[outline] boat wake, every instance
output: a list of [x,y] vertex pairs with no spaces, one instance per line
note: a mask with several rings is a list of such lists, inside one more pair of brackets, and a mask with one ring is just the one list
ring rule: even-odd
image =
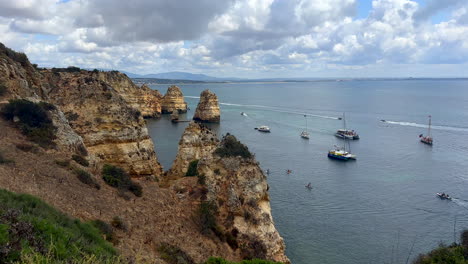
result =
[[[336,117],[321,115],[314,114],[305,112],[295,111],[285,108],[269,106],[261,105],[238,104],[232,103],[220,102],[219,104],[221,105],[239,107],[246,108],[250,108],[261,109],[265,111],[270,111],[282,113],[293,114],[302,115],[306,115],[312,117],[322,118],[327,119],[340,120],[340,118]],[[187,98],[199,99],[201,97],[195,96],[183,96]]]
[[[395,125],[406,126],[422,128],[428,128],[428,125],[415,123],[411,122],[401,122],[395,121],[381,120],[382,122]],[[447,126],[439,125],[432,125],[431,127],[432,129],[441,130],[451,131],[468,132],[468,128],[460,127]]]

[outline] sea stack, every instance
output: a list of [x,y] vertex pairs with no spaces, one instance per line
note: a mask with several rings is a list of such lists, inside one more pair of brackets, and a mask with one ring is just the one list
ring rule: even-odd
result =
[[163,114],[170,114],[176,111],[179,113],[183,113],[187,112],[187,104],[184,100],[183,94],[178,86],[173,85],[169,87],[168,88],[166,93],[162,99],[162,103],[161,105]]
[[200,122],[211,123],[220,123],[220,110],[217,95],[207,89],[202,92],[200,96],[200,100],[194,115],[193,120]]

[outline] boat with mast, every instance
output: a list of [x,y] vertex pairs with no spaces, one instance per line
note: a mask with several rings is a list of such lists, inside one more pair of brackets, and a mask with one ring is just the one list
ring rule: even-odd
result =
[[433,143],[433,139],[431,135],[431,115],[429,115],[428,132],[426,136],[425,136],[422,134],[419,135],[420,139],[421,142],[425,144],[433,146],[432,145]]
[[300,135],[301,137],[305,139],[309,139],[310,137],[310,135],[307,131],[307,115],[304,115],[306,123],[306,129],[303,131],[302,132]]
[[[352,139],[352,137],[346,136],[342,136],[344,137],[339,137],[343,139],[343,147],[339,147],[335,145],[333,149],[328,151],[328,158],[345,161],[352,160],[356,160],[356,155],[351,153],[349,141],[347,141]],[[346,124],[344,120],[344,129],[346,132]],[[343,120],[345,119],[343,113]],[[346,148],[348,145],[348,151],[347,148]]]
[[359,135],[353,130],[346,129],[346,122],[345,113],[343,113],[343,119],[342,117],[343,123],[343,127],[342,129],[338,129],[336,133],[335,134],[336,137],[344,139],[355,140],[359,139]]

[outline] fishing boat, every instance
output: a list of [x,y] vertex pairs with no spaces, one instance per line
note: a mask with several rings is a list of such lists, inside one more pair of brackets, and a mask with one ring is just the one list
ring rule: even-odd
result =
[[419,135],[420,139],[421,142],[425,144],[430,145],[432,146],[433,142],[433,139],[431,135],[431,115],[427,116],[429,117],[428,132],[426,136],[425,136],[422,134]]
[[306,129],[303,131],[302,132],[300,135],[301,137],[305,139],[309,139],[310,137],[310,135],[307,131],[307,115],[304,115],[306,122]]
[[448,194],[442,193],[436,193],[436,194],[440,199],[445,200],[452,200],[452,199]]
[[336,137],[344,139],[355,140],[359,139],[359,135],[353,130],[346,129],[346,124],[345,113],[343,113],[343,119],[342,117],[343,123],[343,129],[338,129],[336,133],[335,134]]
[[265,132],[267,133],[271,132],[269,127],[267,126],[261,126],[257,128],[255,128],[255,129],[261,132]]

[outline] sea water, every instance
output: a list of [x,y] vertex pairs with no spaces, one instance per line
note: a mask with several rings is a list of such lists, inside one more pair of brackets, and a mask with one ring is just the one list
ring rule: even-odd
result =
[[[325,264],[404,263],[437,246],[441,242],[449,244],[458,238],[460,231],[468,226],[468,80],[376,80],[258,83],[179,84],[191,109],[180,117],[191,120],[202,90],[209,89],[217,94],[221,110],[221,124],[210,126],[220,135],[230,132],[250,148],[264,170],[270,169],[269,180],[272,212],[276,227],[286,242],[286,254],[294,264],[321,263]],[[169,169],[175,157],[180,137],[188,123],[172,124],[167,114],[158,120],[149,120],[148,125],[158,157],[165,170]],[[361,139],[350,142],[351,152],[357,155],[357,161],[343,162],[327,159],[327,152],[335,145],[342,145],[343,141],[333,136],[334,132],[343,126],[343,120],[337,120],[345,111],[347,128],[358,131]],[[428,115],[432,115],[434,146],[420,144],[418,135],[427,133]],[[435,192],[445,192],[454,197],[453,201],[439,200]],[[261,133],[253,129],[262,125],[270,126],[271,133]],[[310,136],[309,140],[302,139],[299,134],[305,129],[306,121]],[[151,87],[165,93],[168,85],[155,85]],[[309,182],[313,185],[312,191],[304,187]],[[293,170],[291,174],[286,173],[287,169]]]

